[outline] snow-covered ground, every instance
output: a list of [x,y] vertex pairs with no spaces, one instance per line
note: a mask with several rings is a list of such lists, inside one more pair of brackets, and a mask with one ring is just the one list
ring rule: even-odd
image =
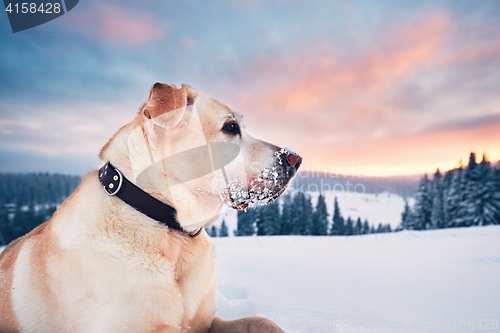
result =
[[469,228],[342,237],[313,237],[295,236],[214,238],[217,251],[217,264],[216,277],[218,292],[218,315],[228,318],[256,315],[262,315],[274,320],[288,332],[431,332],[466,331],[470,332],[499,331],[500,309],[500,226]]
[[470,332],[499,331],[500,309],[500,226],[469,228],[383,234],[343,237],[317,237],[295,236],[214,238],[217,256],[216,280],[218,292],[217,299],[218,315],[229,319],[255,315],[265,316],[275,321],[289,333],[358,332]]

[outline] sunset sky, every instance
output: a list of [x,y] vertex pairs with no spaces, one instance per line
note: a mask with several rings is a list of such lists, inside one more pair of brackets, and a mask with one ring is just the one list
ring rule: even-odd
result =
[[155,82],[184,83],[223,102],[243,115],[248,131],[254,136],[297,151],[304,159],[304,168],[350,173],[354,170],[377,170],[377,176],[415,174],[456,167],[461,159],[466,163],[470,152],[485,153],[492,162],[500,160],[500,0],[464,1],[285,1],[234,0],[216,1],[111,1],[81,0],[74,9],[56,20],[23,32],[12,34],[5,11],[0,14],[0,172],[44,171],[81,174],[100,164],[96,154],[117,129],[132,119]]

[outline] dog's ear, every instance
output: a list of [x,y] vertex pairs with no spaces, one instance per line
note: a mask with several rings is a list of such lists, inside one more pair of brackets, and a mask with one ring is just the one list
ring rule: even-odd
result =
[[148,100],[142,111],[145,117],[152,120],[157,125],[164,127],[170,127],[178,124],[184,114],[188,100],[187,92],[184,85],[180,88],[166,84],[156,82],[151,89]]

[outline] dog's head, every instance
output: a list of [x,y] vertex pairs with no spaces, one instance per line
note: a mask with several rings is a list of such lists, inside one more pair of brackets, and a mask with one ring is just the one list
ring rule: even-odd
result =
[[151,89],[148,100],[141,109],[135,120],[120,130],[101,151],[101,159],[112,161],[132,181],[152,195],[170,204],[177,209],[180,224],[189,230],[211,223],[218,214],[223,203],[235,209],[244,209],[259,204],[266,204],[277,198],[286,188],[302,162],[301,157],[288,149],[275,146],[271,144],[254,138],[247,133],[241,116],[216,100],[208,97],[184,84],[181,88],[157,82]]

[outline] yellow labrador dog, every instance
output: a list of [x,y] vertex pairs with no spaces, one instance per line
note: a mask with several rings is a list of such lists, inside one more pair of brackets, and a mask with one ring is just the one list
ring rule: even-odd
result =
[[240,116],[222,104],[184,85],[180,88],[157,82],[151,89],[148,100],[134,119],[118,131],[102,149],[100,157],[105,164],[100,170],[93,171],[84,176],[78,189],[64,202],[51,219],[28,234],[12,242],[0,255],[0,332],[7,332],[95,333],[126,332],[213,332],[270,333],[283,332],[276,324],[264,318],[254,317],[226,321],[216,316],[214,272],[214,255],[211,241],[203,228],[214,222],[224,204],[239,210],[269,202],[282,193],[300,165],[301,157],[290,151],[253,138],[245,132]]

